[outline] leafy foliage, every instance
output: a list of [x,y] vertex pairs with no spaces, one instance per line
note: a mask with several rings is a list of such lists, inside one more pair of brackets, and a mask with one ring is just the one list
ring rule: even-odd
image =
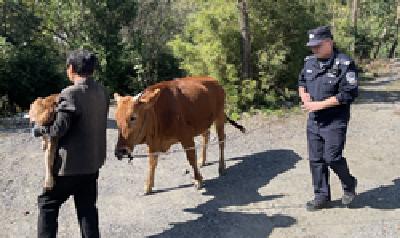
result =
[[[57,92],[67,85],[65,73],[65,59],[67,51],[79,48],[86,48],[95,52],[100,60],[96,78],[104,83],[110,91],[125,94],[134,94],[157,82],[187,75],[209,75],[219,80],[226,90],[229,113],[237,116],[240,112],[258,109],[266,110],[290,106],[297,100],[297,75],[303,65],[303,58],[310,53],[305,46],[307,30],[320,25],[332,25],[337,46],[356,59],[364,60],[393,57],[399,54],[398,41],[397,0],[369,0],[359,1],[357,27],[354,27],[351,16],[353,0],[284,0],[280,1],[268,0],[148,0],[84,1],[50,0],[46,1],[28,0],[1,0],[0,5],[0,103],[0,111],[13,111],[26,108],[35,97]],[[239,3],[246,2],[251,46],[250,67],[252,72],[248,78],[242,74],[241,19]]]

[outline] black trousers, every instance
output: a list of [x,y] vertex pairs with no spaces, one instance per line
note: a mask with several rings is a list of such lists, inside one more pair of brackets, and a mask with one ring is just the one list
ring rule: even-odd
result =
[[61,205],[72,195],[74,199],[75,206],[82,237],[89,238],[94,238],[99,237],[98,214],[96,205],[97,197],[97,186],[98,172],[94,174],[70,176],[55,176],[55,184],[51,191],[45,191],[40,195],[38,197],[38,206],[39,210],[38,221],[38,238],[51,238],[56,237],[58,226],[58,216]]
[[310,167],[315,198],[317,200],[331,200],[331,195],[329,179],[329,168],[331,168],[339,178],[342,184],[342,187],[345,192],[353,192],[355,184],[355,178],[351,175],[345,158],[341,155],[345,145],[347,127],[322,126],[314,121],[309,120],[307,127],[307,136]]

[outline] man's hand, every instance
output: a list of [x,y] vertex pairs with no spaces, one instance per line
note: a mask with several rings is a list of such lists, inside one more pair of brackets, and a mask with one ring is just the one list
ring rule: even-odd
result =
[[38,137],[43,136],[43,135],[48,133],[48,128],[44,126],[40,126],[36,125],[31,129],[32,136],[34,137]]

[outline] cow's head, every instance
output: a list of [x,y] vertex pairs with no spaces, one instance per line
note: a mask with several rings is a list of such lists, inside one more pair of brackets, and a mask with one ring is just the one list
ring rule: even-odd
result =
[[44,98],[40,97],[38,98],[30,105],[29,116],[31,122],[34,122],[39,125],[48,125],[54,120],[56,112],[56,108],[58,100],[58,94],[54,94]]
[[146,90],[142,93],[135,96],[136,97],[128,96],[121,96],[115,92],[114,97],[117,103],[117,107],[115,112],[115,116],[119,132],[117,144],[115,150],[115,156],[119,159],[126,155],[130,155],[135,145],[145,143],[146,131],[150,118],[148,118],[148,111],[152,108],[160,93],[160,89],[156,88],[151,90]]

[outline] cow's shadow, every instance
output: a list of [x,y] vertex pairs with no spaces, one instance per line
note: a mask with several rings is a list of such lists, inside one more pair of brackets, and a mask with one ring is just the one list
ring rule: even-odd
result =
[[355,208],[353,209],[368,207],[376,209],[388,210],[399,209],[400,207],[400,178],[393,180],[394,184],[392,185],[378,187],[359,194],[355,199],[349,208]]
[[276,176],[293,168],[297,162],[301,159],[297,154],[290,150],[273,150],[231,159],[239,162],[227,168],[226,175],[205,181],[205,195],[214,197],[205,203],[195,208],[190,208],[184,209],[184,211],[200,215],[198,219],[179,223],[171,223],[171,228],[151,237],[217,237],[221,238],[228,237],[267,237],[277,227],[289,227],[297,222],[293,217],[277,214],[269,216],[262,212],[257,208],[252,211],[248,209],[239,209],[244,206],[262,201],[272,200],[284,196],[280,194],[274,194],[266,196],[261,196],[258,190],[267,184]]

